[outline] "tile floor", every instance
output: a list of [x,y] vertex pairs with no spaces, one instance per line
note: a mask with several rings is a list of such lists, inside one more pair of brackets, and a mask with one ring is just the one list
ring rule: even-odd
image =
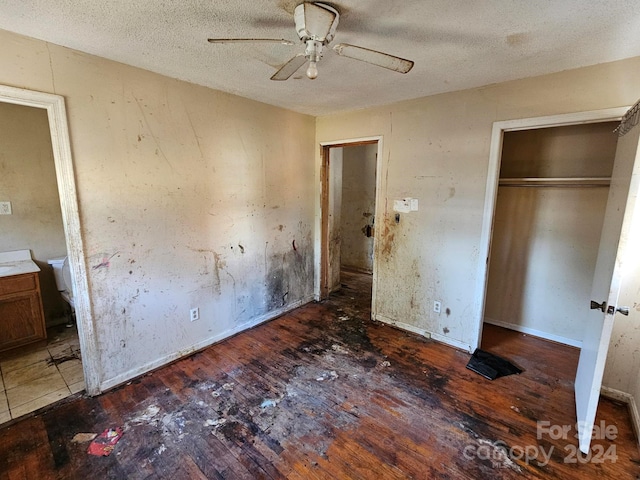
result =
[[48,329],[48,344],[40,349],[12,358],[0,360],[0,424],[19,417],[74,394],[84,390],[84,379],[81,361],[78,336],[76,328],[66,328],[65,325]]

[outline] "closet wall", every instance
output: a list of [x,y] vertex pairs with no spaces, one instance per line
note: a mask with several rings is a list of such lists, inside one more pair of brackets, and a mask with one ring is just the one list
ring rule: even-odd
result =
[[582,339],[581,321],[588,312],[593,276],[608,192],[608,181],[614,161],[617,136],[613,131],[617,124],[612,122],[511,132],[506,132],[504,137],[499,187],[495,213],[484,321],[579,347]]

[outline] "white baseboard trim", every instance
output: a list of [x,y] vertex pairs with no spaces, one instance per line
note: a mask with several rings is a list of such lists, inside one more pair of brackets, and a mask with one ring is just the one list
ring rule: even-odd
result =
[[628,407],[637,441],[640,447],[640,417],[634,396],[628,393],[615,389],[603,386],[601,388],[601,395],[605,397],[626,403]]
[[582,342],[572,339],[552,334],[542,331],[519,325],[501,321],[485,317],[483,322],[493,325],[505,328],[523,333],[570,346],[580,348],[582,347]]
[[410,332],[426,337],[455,348],[463,350],[470,353],[472,350],[470,345],[464,343],[439,334],[430,332],[426,330],[413,325],[400,322],[394,320],[379,314],[374,315],[374,320],[379,321]]
[[465,343],[436,333],[431,333],[431,338],[447,345],[464,351],[470,353],[472,353],[475,349],[471,347],[471,345]]
[[427,330],[417,327],[413,325],[400,322],[396,321],[392,319],[379,314],[374,314],[374,320],[391,325],[400,329],[408,331],[429,338],[431,336]]
[[136,368],[123,373],[100,383],[100,393],[115,387],[135,378],[195,352],[219,342],[236,334],[265,322],[272,320],[301,306],[313,301],[313,294],[303,299],[262,315],[242,324],[201,341],[187,348],[160,358]]

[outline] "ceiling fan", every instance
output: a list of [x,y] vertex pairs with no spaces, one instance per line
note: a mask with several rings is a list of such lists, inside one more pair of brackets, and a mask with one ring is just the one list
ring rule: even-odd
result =
[[[305,2],[298,5],[294,11],[294,21],[296,30],[301,42],[305,44],[305,51],[296,55],[287,62],[272,76],[270,80],[281,81],[287,80],[308,61],[308,67],[305,73],[309,79],[315,79],[318,75],[317,62],[322,58],[323,48],[333,41],[339,20],[339,13],[337,9],[327,4],[319,2]],[[333,45],[333,51],[342,56],[358,60],[404,74],[410,71],[415,62],[382,52],[344,43]],[[209,43],[234,43],[265,42],[280,43],[286,45],[296,45],[292,41],[284,39],[216,38],[208,38]]]

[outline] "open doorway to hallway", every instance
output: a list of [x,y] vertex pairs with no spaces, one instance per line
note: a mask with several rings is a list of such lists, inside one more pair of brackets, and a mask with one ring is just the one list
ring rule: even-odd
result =
[[325,146],[323,150],[322,241],[321,295],[324,299],[332,292],[340,289],[342,272],[355,272],[373,276],[375,268],[374,255],[377,174],[378,140],[364,142],[350,143]]

